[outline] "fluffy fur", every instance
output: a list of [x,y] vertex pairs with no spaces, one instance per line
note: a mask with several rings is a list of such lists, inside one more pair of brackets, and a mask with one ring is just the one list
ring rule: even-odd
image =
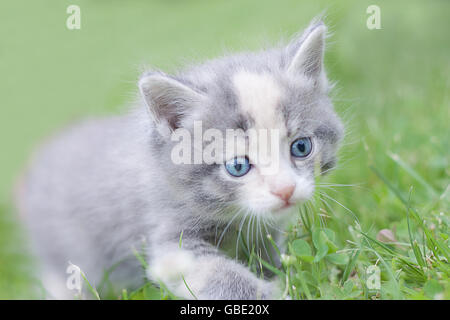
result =
[[[18,205],[29,227],[33,246],[42,263],[44,284],[53,298],[68,298],[71,294],[66,287],[66,268],[69,261],[81,268],[92,283],[99,284],[105,270],[121,261],[109,277],[116,285],[131,288],[138,286],[144,278],[139,262],[132,253],[132,248],[140,249],[144,243],[149,279],[163,282],[175,293],[186,298],[193,298],[182,281],[181,274],[199,299],[260,299],[277,298],[276,290],[270,281],[260,279],[239,262],[236,237],[242,236],[252,243],[269,231],[278,240],[278,231],[266,224],[253,232],[247,223],[251,221],[279,223],[296,210],[284,209],[286,202],[276,194],[288,185],[293,188],[289,201],[293,204],[305,201],[312,196],[314,189],[314,166],[318,165],[325,171],[334,166],[338,144],[343,134],[343,128],[328,96],[329,88],[323,66],[324,43],[326,28],[322,22],[313,22],[304,33],[285,47],[252,53],[244,53],[213,60],[171,76],[157,71],[144,73],[139,82],[141,103],[126,114],[107,118],[89,120],[68,129],[41,148],[34,158],[21,186],[18,196]],[[204,129],[213,128],[220,130],[262,128],[280,130],[280,167],[277,174],[262,176],[256,167],[243,177],[236,178],[229,175],[222,164],[175,165],[169,157],[176,142],[170,140],[170,133],[179,127],[192,131],[195,120],[201,120]],[[313,153],[305,159],[293,159],[289,152],[292,141],[301,137],[310,137],[313,142]],[[235,258],[226,255],[220,250],[224,242],[231,243]],[[178,241],[183,233],[181,249]]]

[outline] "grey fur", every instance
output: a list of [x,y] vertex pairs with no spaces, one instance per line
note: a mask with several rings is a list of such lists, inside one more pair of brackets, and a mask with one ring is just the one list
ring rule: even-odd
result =
[[[171,76],[158,72],[145,73],[141,79],[154,75],[169,79],[192,91],[186,95],[183,90],[155,91],[142,91],[144,99],[127,114],[100,119],[93,119],[69,128],[46,144],[35,156],[21,186],[18,196],[18,206],[29,227],[33,246],[42,263],[43,273],[60,284],[60,290],[52,288],[53,298],[65,297],[66,268],[68,261],[80,266],[92,283],[99,284],[105,270],[121,260],[127,260],[115,269],[111,276],[116,286],[137,287],[145,279],[138,262],[132,253],[132,248],[139,248],[145,242],[147,261],[151,264],[169,251],[177,249],[181,232],[183,232],[182,248],[207,265],[209,277],[196,294],[198,298],[219,299],[237,299],[276,298],[275,289],[271,282],[260,280],[240,263],[229,258],[216,248],[215,243],[229,221],[236,196],[236,187],[240,182],[224,181],[219,173],[221,165],[175,165],[170,160],[170,153],[174,145],[166,134],[178,126],[192,130],[193,120],[202,120],[204,128],[216,128],[223,131],[228,128],[241,128],[245,130],[252,125],[253,119],[241,111],[231,80],[234,74],[240,70],[258,73],[270,73],[288,93],[283,99],[280,108],[291,136],[314,135],[321,145],[320,159],[323,170],[327,170],[336,163],[335,154],[344,130],[327,95],[329,88],[322,68],[317,68],[317,59],[314,60],[317,79],[308,84],[302,83],[303,78],[287,77],[286,71],[295,54],[310,33],[323,24],[315,22],[298,38],[285,47],[252,53],[244,53],[213,60]],[[233,223],[225,240],[234,245],[236,234]],[[314,176],[313,162],[308,162],[302,170],[308,170],[308,176]],[[271,229],[272,236],[278,237],[276,230]],[[145,105],[150,105],[150,117]],[[207,99],[195,99],[201,96]]]

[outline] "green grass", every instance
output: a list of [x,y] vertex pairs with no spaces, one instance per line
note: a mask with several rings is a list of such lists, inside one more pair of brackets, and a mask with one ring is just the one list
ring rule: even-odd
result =
[[[348,132],[338,170],[319,182],[322,186],[312,204],[300,210],[298,222],[288,232],[290,247],[284,258],[284,268],[278,271],[281,285],[291,298],[368,299],[426,299],[450,297],[448,254],[449,189],[450,47],[448,40],[450,2],[446,1],[375,1],[381,8],[382,30],[366,29],[366,8],[374,1],[317,1],[313,2],[252,0],[248,1],[108,1],[20,1],[3,1],[0,5],[1,37],[0,59],[2,102],[0,109],[0,142],[2,150],[0,168],[0,298],[40,298],[42,294],[33,275],[33,260],[26,251],[26,237],[11,207],[10,192],[14,177],[18,175],[33,147],[57,129],[76,119],[87,115],[117,112],[132,99],[140,66],[146,64],[172,72],[185,61],[197,61],[219,55],[225,50],[254,49],[292,34],[304,27],[312,17],[327,9],[327,20],[333,32],[325,59],[329,77],[338,82],[334,97],[337,110],[346,120]],[[135,299],[174,298],[166,289],[157,289],[148,284],[136,292],[119,292],[109,298]],[[65,29],[66,7],[74,3],[81,5],[82,29],[77,32]],[[381,270],[381,290],[369,290],[365,282],[371,276],[366,270],[376,264]],[[377,237],[382,229],[389,229],[395,237],[394,243],[380,242]],[[259,263],[256,256],[250,264]]]

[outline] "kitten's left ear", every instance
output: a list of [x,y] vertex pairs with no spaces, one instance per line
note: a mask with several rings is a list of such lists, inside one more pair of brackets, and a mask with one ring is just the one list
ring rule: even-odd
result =
[[149,73],[143,75],[139,81],[139,88],[154,122],[158,125],[166,125],[172,131],[178,128],[181,122],[183,117],[191,112],[191,110],[205,101],[205,96],[187,85],[169,76],[162,73]]
[[300,38],[300,46],[295,42],[287,49],[293,50],[297,50],[293,53],[293,57],[288,67],[288,73],[302,74],[311,79],[317,80],[322,76],[323,68],[323,60],[325,45],[325,37],[327,29],[323,22],[322,21],[311,24]]

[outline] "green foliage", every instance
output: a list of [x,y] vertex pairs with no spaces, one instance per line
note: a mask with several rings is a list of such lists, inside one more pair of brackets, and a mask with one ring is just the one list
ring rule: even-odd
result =
[[[340,215],[326,215],[327,219],[323,219],[322,212],[326,212],[325,198],[318,196],[311,205],[300,208],[298,224],[291,229],[288,244],[290,256],[282,256],[286,287],[285,293],[297,299],[448,299],[450,291],[449,279],[450,271],[448,260],[449,243],[448,216],[444,214],[444,210],[438,210],[439,214],[427,213],[424,217],[411,203],[411,187],[408,201],[403,197],[401,191],[394,187],[387,177],[373,167],[374,172],[403,205],[404,216],[400,222],[407,224],[407,233],[399,233],[399,240],[394,243],[386,243],[376,239],[372,230],[363,230],[360,224],[356,221],[343,232],[339,229],[333,230]],[[380,287],[374,290],[367,285],[368,266],[378,266],[381,271]],[[430,192],[429,195],[436,195],[440,200],[433,206],[448,210],[447,188],[441,194],[437,191]],[[419,174],[410,168],[407,172],[416,179]],[[427,183],[423,179],[422,184]]]

